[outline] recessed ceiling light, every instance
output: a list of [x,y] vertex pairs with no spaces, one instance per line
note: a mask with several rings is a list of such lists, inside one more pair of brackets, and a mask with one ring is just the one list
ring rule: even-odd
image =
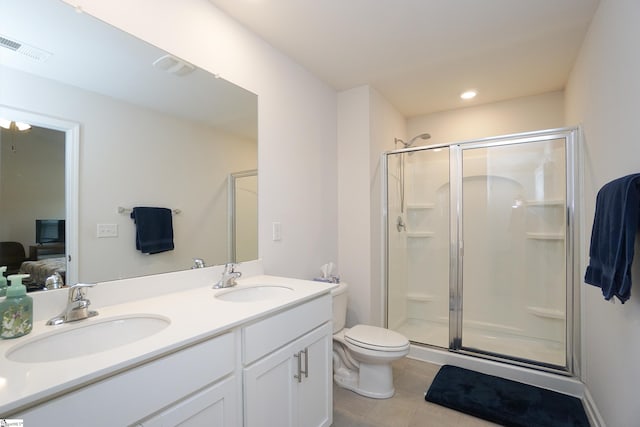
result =
[[477,91],[473,90],[469,90],[464,92],[460,95],[461,100],[462,99],[467,100],[474,98],[477,94]]

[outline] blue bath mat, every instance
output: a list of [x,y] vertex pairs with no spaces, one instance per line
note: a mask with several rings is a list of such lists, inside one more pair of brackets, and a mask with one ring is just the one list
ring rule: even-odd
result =
[[438,372],[425,396],[425,400],[480,418],[506,426],[529,427],[589,427],[589,422],[580,399],[549,390],[445,364]]

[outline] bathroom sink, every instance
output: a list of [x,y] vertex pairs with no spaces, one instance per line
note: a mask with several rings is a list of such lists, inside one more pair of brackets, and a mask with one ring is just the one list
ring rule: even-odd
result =
[[246,287],[234,288],[228,290],[224,290],[216,294],[215,298],[223,301],[238,302],[252,302],[275,298],[285,295],[293,291],[293,289],[285,286],[271,285],[251,285]]
[[84,323],[70,323],[57,327],[62,329],[49,332],[22,343],[15,345],[8,350],[6,356],[9,360],[25,363],[39,363],[62,360],[84,356],[108,350],[134,342],[150,336],[169,326],[170,320],[161,316],[145,314],[135,314],[137,315],[120,316]]

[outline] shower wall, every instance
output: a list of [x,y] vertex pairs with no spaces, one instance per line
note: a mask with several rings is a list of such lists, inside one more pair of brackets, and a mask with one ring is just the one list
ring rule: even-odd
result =
[[[395,175],[394,184],[389,186],[389,216],[390,220],[389,241],[394,247],[389,246],[389,278],[393,278],[393,292],[388,292],[388,324],[391,329],[418,328],[425,322],[436,323],[448,329],[449,272],[449,150],[445,148],[438,150],[417,151],[403,154],[391,160],[388,171]],[[448,346],[448,333],[421,330],[410,334],[410,339],[422,342],[426,339],[433,345]],[[400,206],[401,181],[398,172],[404,160],[404,206]],[[397,230],[398,217],[406,224],[406,228]],[[431,337],[422,339],[427,333]]]
[[[565,260],[566,200],[565,145],[562,139],[484,148],[477,148],[463,151],[462,191],[464,248],[463,265],[463,346],[498,353],[507,353],[513,356],[558,365],[565,364],[566,271]],[[488,338],[493,333],[504,338],[502,342],[492,343]],[[504,349],[507,340],[513,343],[515,348]]]

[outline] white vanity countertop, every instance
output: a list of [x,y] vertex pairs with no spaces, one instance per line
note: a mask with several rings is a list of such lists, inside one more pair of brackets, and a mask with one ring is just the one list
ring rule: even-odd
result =
[[[56,326],[46,326],[46,320],[39,319],[34,322],[33,330],[29,335],[11,340],[0,340],[0,419],[27,407],[50,399],[55,396],[101,379],[146,361],[220,334],[233,328],[325,293],[337,285],[332,284],[264,275],[257,275],[238,280],[238,286],[232,289],[261,284],[268,285],[282,285],[293,289],[293,291],[273,298],[251,302],[231,302],[218,300],[214,295],[229,289],[213,290],[210,285],[103,307],[99,299],[89,295],[93,303],[91,307],[99,312],[98,316],[88,319]],[[43,363],[20,363],[7,359],[6,354],[14,346],[58,330],[82,327],[92,322],[100,322],[112,317],[133,314],[161,315],[171,320],[170,325],[159,332],[135,342],[101,352],[80,357]]]

